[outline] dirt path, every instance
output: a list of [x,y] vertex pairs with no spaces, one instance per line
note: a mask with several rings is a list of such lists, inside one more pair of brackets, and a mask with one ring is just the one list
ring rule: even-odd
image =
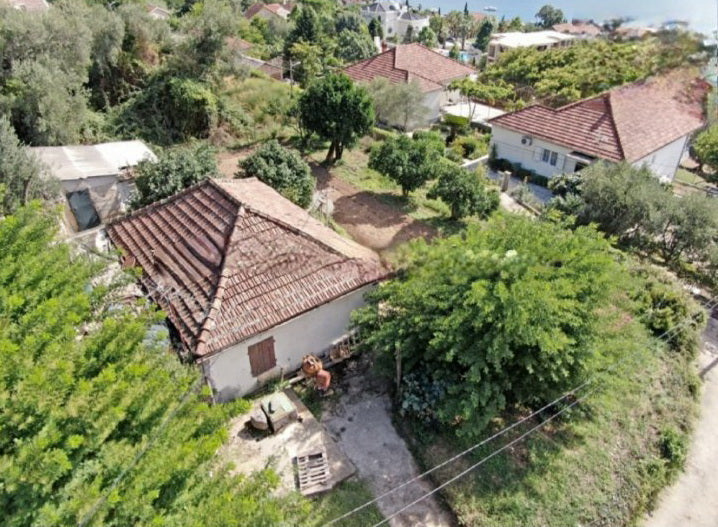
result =
[[[357,468],[360,476],[370,487],[374,496],[378,496],[414,477],[420,472],[408,448],[393,426],[391,418],[391,406],[387,384],[371,375],[366,359],[362,358],[348,362],[336,389],[338,393],[334,400],[326,404],[321,421],[333,437],[337,439],[343,451]],[[392,527],[449,527],[456,524],[452,516],[433,496],[418,503],[389,522]],[[421,479],[376,502],[379,509],[386,517],[435,488],[427,481]]]
[[412,218],[396,208],[384,202],[373,192],[361,191],[349,183],[332,175],[325,167],[312,163],[312,171],[317,179],[317,189],[325,192],[334,205],[333,219],[340,225],[359,243],[375,250],[382,251],[418,236],[429,238],[436,235],[436,230],[424,222]]
[[662,494],[657,508],[644,524],[644,527],[714,527],[718,526],[718,435],[718,356],[718,312],[714,312],[704,336],[704,345],[700,357],[701,376],[704,381],[701,403],[701,417],[697,424],[688,455],[685,471],[676,483]]

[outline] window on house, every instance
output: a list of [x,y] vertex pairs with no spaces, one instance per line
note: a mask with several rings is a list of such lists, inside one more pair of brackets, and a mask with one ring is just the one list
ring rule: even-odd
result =
[[558,153],[545,149],[543,149],[542,157],[542,161],[546,163],[548,163],[553,166],[556,166],[558,159]]
[[274,337],[269,338],[249,346],[248,351],[252,377],[256,377],[270,370],[276,366],[276,360],[274,348]]

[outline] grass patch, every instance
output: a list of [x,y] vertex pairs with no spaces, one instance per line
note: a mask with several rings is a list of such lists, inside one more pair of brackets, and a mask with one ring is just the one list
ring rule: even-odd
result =
[[[445,219],[450,223],[455,223],[448,219],[450,212],[449,207],[439,200],[428,199],[426,195],[433,182],[430,182],[407,197],[402,196],[401,187],[389,178],[373,170],[368,167],[370,149],[377,142],[369,137],[364,137],[358,146],[350,150],[345,150],[342,160],[335,164],[330,170],[333,175],[351,184],[361,190],[374,193],[378,199],[417,220],[430,220]],[[324,148],[309,154],[310,160],[319,163],[323,163],[326,152]]]
[[[343,482],[328,493],[322,495],[314,500],[315,510],[315,521],[311,525],[319,526],[361,505],[374,498],[365,483],[359,479],[353,478]],[[379,522],[384,518],[375,505],[371,505],[340,522],[335,523],[338,527],[352,527],[372,525]]]
[[688,184],[696,186],[703,188],[709,188],[713,186],[707,180],[700,176],[683,168],[679,168],[676,173],[675,178],[676,182]]
[[[565,525],[615,526],[632,524],[651,508],[659,490],[675,478],[681,467],[682,443],[696,413],[695,384],[697,378],[688,356],[672,351],[625,311],[625,300],[617,299],[613,312],[599,314],[601,327],[606,327],[597,343],[594,369],[598,371],[624,358],[620,366],[600,376],[600,380],[579,394],[595,389],[584,401],[547,425],[444,489],[443,497],[457,516],[461,525],[490,527]],[[428,469],[473,444],[459,439],[449,430],[440,430],[405,421],[403,427],[419,463]],[[540,422],[533,420],[433,474],[437,483],[445,481],[509,442]],[[495,421],[485,437],[528,414],[527,409],[520,409]]]

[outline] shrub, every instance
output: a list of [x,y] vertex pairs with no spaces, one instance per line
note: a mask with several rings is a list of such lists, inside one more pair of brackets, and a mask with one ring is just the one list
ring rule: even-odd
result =
[[659,446],[662,458],[666,461],[669,479],[676,475],[683,468],[686,458],[687,448],[685,435],[672,428],[668,428],[663,430],[660,435]]
[[451,208],[451,218],[457,220],[467,216],[476,215],[484,219],[498,208],[500,200],[498,193],[495,189],[488,189],[482,179],[482,174],[478,171],[473,173],[446,159],[442,159],[437,165],[438,180],[426,196],[431,199],[441,199]]
[[383,141],[395,137],[396,133],[390,130],[383,129],[378,127],[373,127],[371,133],[372,138],[376,140]]
[[529,182],[546,188],[549,186],[550,178],[536,173],[532,171],[529,177]]
[[488,146],[483,137],[481,138],[472,135],[459,137],[452,142],[452,149],[462,156],[462,158],[469,159],[476,159],[488,153]]
[[147,160],[140,162],[136,169],[137,174],[135,180],[137,193],[132,204],[134,208],[147,205],[173,195],[180,191],[205,179],[218,175],[218,170],[213,150],[206,145],[199,143],[192,146],[178,147],[165,150],[159,155],[157,163]]
[[285,197],[301,207],[306,208],[310,205],[315,185],[315,181],[307,164],[296,152],[284,148],[274,139],[265,144],[253,154],[245,159],[240,161],[238,165],[244,171],[236,173],[236,177],[255,177],[276,190]]

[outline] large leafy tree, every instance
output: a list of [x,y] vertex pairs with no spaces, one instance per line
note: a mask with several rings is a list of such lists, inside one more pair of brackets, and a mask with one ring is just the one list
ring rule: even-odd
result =
[[494,22],[490,19],[486,19],[480,23],[478,28],[474,45],[479,49],[484,52],[486,52],[492,34],[494,30]]
[[714,124],[699,134],[693,143],[692,147],[696,156],[701,163],[709,165],[711,167],[718,167],[718,125]]
[[353,146],[359,138],[368,133],[374,123],[375,116],[371,97],[364,87],[354,84],[350,78],[343,74],[330,74],[310,85],[299,99],[299,118],[305,129],[316,134],[323,139],[331,142],[326,159],[327,163],[341,159],[344,148]]
[[406,83],[395,83],[383,77],[376,77],[366,86],[373,99],[376,117],[378,122],[408,130],[412,127],[424,122],[429,110],[424,104],[425,96],[420,85],[416,80]]
[[400,185],[404,196],[419,188],[427,181],[435,177],[436,165],[444,150],[444,144],[440,137],[432,133],[417,136],[417,138],[412,139],[403,134],[390,138],[373,148],[370,155],[369,167],[385,175]]
[[539,26],[544,28],[549,29],[555,25],[566,22],[564,15],[561,9],[559,9],[549,4],[548,4],[541,7],[535,15],[539,22]]
[[276,190],[285,197],[305,209],[310,205],[315,185],[314,179],[306,162],[295,152],[282,147],[276,140],[271,140],[263,145],[260,149],[245,159],[239,162],[239,167],[244,171],[236,175],[240,177],[256,177]]
[[472,172],[447,159],[441,159],[436,167],[436,173],[437,181],[427,194],[429,199],[439,199],[445,202],[451,209],[451,219],[457,220],[474,215],[485,218],[494,211],[498,209],[500,201],[498,189],[491,189],[487,187],[485,175],[482,171]]
[[188,187],[204,180],[218,175],[218,170],[213,150],[206,145],[199,143],[195,145],[177,147],[161,152],[157,161],[145,160],[139,163],[136,169],[137,173],[135,180],[137,191],[133,206],[138,207],[147,205],[173,195]]
[[409,251],[404,273],[369,294],[369,305],[354,316],[367,348],[379,352],[383,357],[400,361],[402,380],[399,386],[404,411],[451,426],[459,425],[460,434],[476,435],[509,404],[540,405],[575,384],[588,371],[596,334],[596,312],[605,306],[619,269],[607,241],[592,226],[570,231],[561,225],[514,216],[493,217],[484,227],[470,227],[463,235],[431,242],[417,241]]
[[88,526],[193,526],[298,525],[304,522],[306,507],[290,496],[278,500],[272,496],[277,476],[265,472],[249,477],[231,476],[216,456],[216,451],[227,437],[227,418],[246,407],[246,402],[210,406],[198,370],[181,364],[147,328],[158,316],[139,306],[123,308],[105,280],[98,279],[102,267],[55,239],[57,218],[37,204],[0,220],[0,349],[0,502],[4,527],[77,525]]
[[60,188],[59,181],[50,175],[46,167],[23,145],[19,141],[8,119],[3,116],[0,120],[0,170],[0,216],[12,213],[19,207],[35,199],[44,199],[51,200],[59,195]]
[[345,62],[353,62],[368,58],[376,54],[376,47],[368,33],[346,30],[338,34],[336,56]]

